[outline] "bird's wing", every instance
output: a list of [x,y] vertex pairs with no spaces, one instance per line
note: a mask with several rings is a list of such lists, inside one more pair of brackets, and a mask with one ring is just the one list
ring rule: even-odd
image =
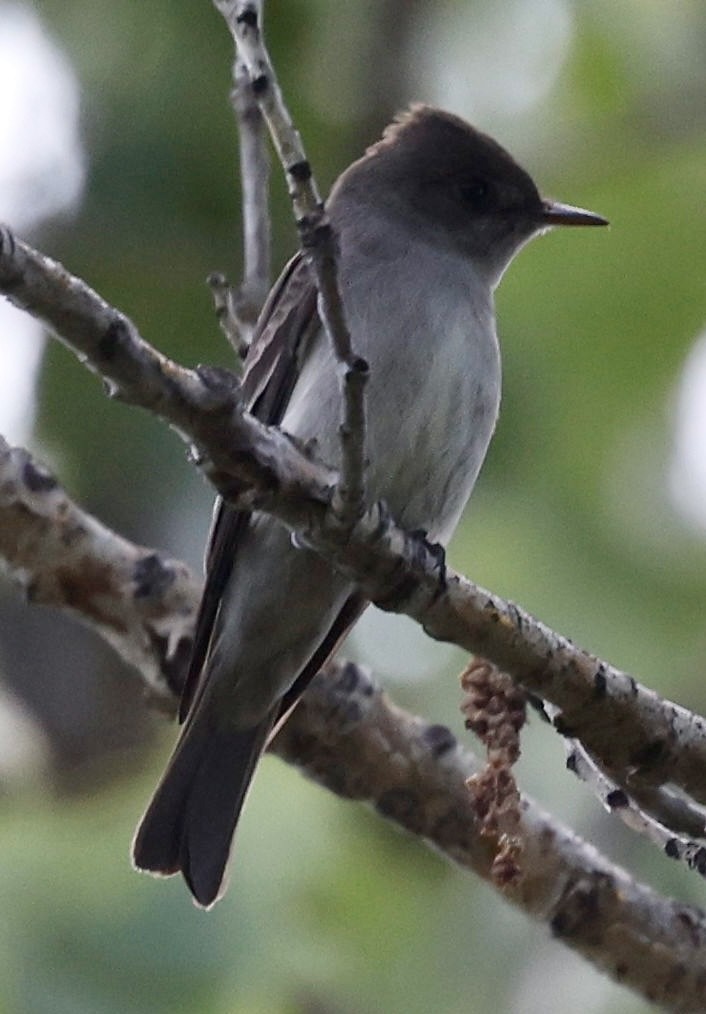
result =
[[[308,340],[320,327],[316,305],[317,295],[316,286],[304,256],[299,252],[288,263],[270,293],[260,316],[252,344],[248,352],[242,386],[245,402],[250,412],[262,422],[275,425],[282,420],[307,351]],[[238,545],[249,522],[250,513],[234,509],[219,497],[216,501],[205,563],[206,579],[196,623],[193,651],[180,702],[179,717],[183,723],[192,706],[208,654],[211,639],[223,594],[237,560]],[[341,636],[340,630],[335,639],[336,644]],[[344,625],[337,622],[334,628]]]

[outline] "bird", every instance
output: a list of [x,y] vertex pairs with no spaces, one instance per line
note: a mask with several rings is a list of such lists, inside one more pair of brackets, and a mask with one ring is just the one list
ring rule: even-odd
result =
[[[454,114],[423,104],[414,104],[396,116],[377,142],[339,176],[325,205],[336,239],[339,289],[354,351],[370,364],[366,409],[366,486],[369,499],[384,501],[398,524],[445,548],[472,492],[496,424],[500,405],[501,367],[492,295],[514,255],[532,238],[556,226],[603,226],[607,220],[589,211],[542,198],[531,176],[494,140]],[[240,511],[217,499],[205,567],[205,584],[196,624],[193,652],[180,704],[181,734],[163,777],[135,833],[131,858],[136,869],[164,876],[181,873],[198,907],[209,908],[224,894],[233,836],[255,768],[274,731],[369,604],[354,583],[265,513]],[[259,420],[278,426],[315,451],[319,460],[334,468],[339,464],[340,391],[334,354],[318,314],[316,281],[306,255],[300,251],[287,264],[263,307],[246,360],[242,386],[248,408]]]

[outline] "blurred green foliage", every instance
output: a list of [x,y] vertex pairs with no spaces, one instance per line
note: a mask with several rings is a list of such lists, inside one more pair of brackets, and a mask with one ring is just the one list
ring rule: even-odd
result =
[[[517,600],[564,633],[696,709],[706,710],[705,654],[706,556],[704,537],[682,525],[666,497],[666,470],[671,450],[671,408],[682,364],[705,318],[706,10],[702,2],[528,0],[404,2],[273,0],[267,5],[268,39],[281,80],[320,180],[325,185],[372,140],[399,104],[416,98],[444,102],[436,83],[451,76],[462,95],[467,67],[434,46],[447,19],[465,23],[472,62],[475,19],[494,11],[501,64],[516,19],[527,16],[537,29],[518,46],[539,46],[545,19],[565,27],[550,84],[537,100],[515,110],[485,94],[481,126],[495,134],[527,165],[545,192],[601,212],[612,221],[611,233],[559,234],[535,242],[510,269],[497,297],[506,378],[501,422],[477,494],[451,549],[451,562],[476,580]],[[463,1014],[548,1011],[635,1012],[646,1008],[541,935],[485,888],[357,809],[330,797],[270,759],[259,773],[237,843],[230,894],[211,915],[194,911],[180,882],[158,883],[130,872],[127,861],[128,840],[172,736],[167,731],[143,778],[122,778],[69,798],[37,793],[4,802],[0,838],[0,1009],[15,1014],[152,1012]],[[41,244],[134,318],[146,338],[183,362],[229,361],[202,281],[212,269],[240,272],[236,138],[227,99],[232,44],[209,2],[46,0],[37,8],[82,80],[84,142],[90,163],[86,196],[76,217],[52,223]],[[62,461],[62,479],[79,499],[132,538],[163,545],[197,563],[208,520],[210,493],[187,465],[179,441],[146,415],[105,400],[98,383],[59,346],[49,346],[42,373],[36,443]],[[544,729],[530,730],[522,783],[569,822],[660,888],[703,903],[704,886],[614,826],[563,769],[561,748]],[[425,670],[412,685],[403,680],[420,640],[393,620],[397,699],[460,730],[455,679],[460,656],[438,645],[424,647]],[[276,266],[280,266],[296,243],[282,184],[274,171]],[[375,637],[357,636],[351,649],[376,662]],[[475,95],[453,108],[473,118]]]

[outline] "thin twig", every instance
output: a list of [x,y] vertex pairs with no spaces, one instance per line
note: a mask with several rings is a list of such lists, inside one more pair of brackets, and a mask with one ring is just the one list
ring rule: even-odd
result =
[[368,372],[367,362],[354,353],[338,286],[335,238],[299,134],[286,106],[262,36],[262,0],[212,0],[226,21],[236,44],[238,54],[249,74],[252,89],[266,122],[284,171],[302,246],[309,256],[317,282],[319,313],[340,366],[343,398],[341,427],[341,461],[340,478],[333,500],[334,512],[343,528],[351,528],[362,514],[365,506],[365,420],[364,395]]
[[225,276],[217,271],[206,279],[212,291],[216,311],[221,328],[240,359],[244,359],[251,343],[255,326],[270,286],[271,258],[269,203],[269,159],[262,115],[251,86],[249,74],[243,62],[236,56],[233,62],[233,85],[231,91],[231,101],[235,115],[239,139],[243,246],[243,280],[238,287],[231,286]]
[[246,66],[240,59],[235,59],[233,69],[233,87],[231,95],[239,136],[243,231],[244,277],[240,292],[245,305],[241,311],[249,313],[249,323],[254,326],[268,292],[271,281],[271,233],[269,209],[269,157],[262,114],[255,98]]
[[236,364],[239,369],[246,357],[250,344],[252,332],[251,327],[241,315],[239,307],[239,289],[233,286],[222,272],[211,272],[206,279],[206,283],[210,289],[217,319],[223,333],[236,354]]
[[647,786],[642,783],[633,784],[632,780],[628,778],[627,785],[623,787],[630,797],[641,810],[668,828],[676,835],[691,839],[699,839],[702,845],[706,845],[706,809],[681,793],[674,786]]
[[[609,777],[580,741],[566,738],[565,742],[567,757],[566,767],[582,780],[605,809],[614,814],[627,826],[646,837],[672,857],[685,861],[690,867],[699,869],[702,874],[706,874],[706,813],[703,808],[664,785],[647,785],[630,770],[622,770]],[[544,702],[544,714],[551,720],[560,718],[559,712],[551,703]]]
[[[706,844],[703,839],[693,840],[680,833],[651,814],[605,774],[580,744],[574,743],[567,759],[567,767],[576,774],[579,779],[584,782],[608,812],[618,817],[627,827],[645,837],[671,858],[683,861],[689,867],[698,871],[702,876],[706,876]],[[684,818],[685,814],[680,810],[674,817]],[[664,817],[668,820],[669,814],[664,806]],[[703,836],[703,819],[702,818],[700,831]]]

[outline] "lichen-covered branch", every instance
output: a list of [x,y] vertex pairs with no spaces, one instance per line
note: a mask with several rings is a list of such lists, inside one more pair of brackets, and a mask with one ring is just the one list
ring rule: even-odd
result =
[[236,378],[223,370],[185,370],[143,342],[134,325],[62,266],[20,242],[5,229],[0,234],[0,290],[48,325],[88,368],[102,375],[115,396],[159,414],[196,446],[200,467],[223,496],[238,505],[267,510],[355,580],[368,598],[385,609],[407,613],[432,636],[488,658],[534,694],[553,703],[558,710],[553,724],[563,735],[580,740],[610,776],[621,782],[628,774],[634,786],[678,785],[700,803],[706,802],[706,722],[637,683],[636,679],[583,651],[515,605],[479,587],[441,564],[432,546],[398,528],[380,503],[370,507],[351,531],[342,530],[330,505],[336,475],[314,461],[280,430],[262,425],[241,408]]
[[71,613],[93,628],[129,663],[139,671],[153,698],[171,708],[190,649],[200,586],[183,563],[154,550],[133,545],[77,506],[49,471],[35,461],[24,449],[11,447],[0,436],[0,557],[31,603],[55,606]]
[[[231,499],[242,493],[241,505],[264,503],[279,492],[303,508],[302,492],[324,511],[328,490],[336,476],[308,460],[282,432],[265,426],[242,410],[238,377],[226,370],[205,367],[190,371],[168,359],[143,340],[133,322],[102,299],[93,289],[58,263],[20,241],[4,227],[0,231],[0,290],[15,304],[45,324],[53,334],[75,353],[81,363],[102,378],[109,396],[146,409],[168,422],[194,449],[194,458],[219,492]],[[300,519],[309,515],[300,511]]]
[[[383,817],[429,842],[436,850],[489,881],[507,900],[547,926],[553,935],[619,981],[671,1010],[700,1011],[706,1003],[706,913],[666,898],[638,882],[524,797],[512,833],[519,846],[516,875],[501,888],[494,870],[497,844],[485,835],[466,782],[479,766],[445,726],[431,725],[395,706],[361,667],[338,660],[317,677],[274,742],[272,750],[341,797],[365,801]],[[21,449],[0,448],[0,551],[35,600],[67,610],[98,631],[124,658],[138,668],[148,688],[160,690],[160,699],[173,707],[201,588],[184,565],[166,559],[156,551],[133,546],[73,504],[51,474]]]
[[[439,851],[498,886],[493,873],[495,845],[482,835],[466,780],[477,771],[477,762],[461,748],[446,727],[431,725],[399,709],[372,682],[361,667],[338,662],[317,677],[275,742],[275,751],[339,795],[368,802],[381,815],[431,843]],[[664,1008],[681,1012],[706,1010],[706,912],[663,897],[637,881],[526,798],[522,799],[519,823],[512,833],[521,837],[520,874],[501,891],[505,898],[548,927],[553,935],[608,974]]]

